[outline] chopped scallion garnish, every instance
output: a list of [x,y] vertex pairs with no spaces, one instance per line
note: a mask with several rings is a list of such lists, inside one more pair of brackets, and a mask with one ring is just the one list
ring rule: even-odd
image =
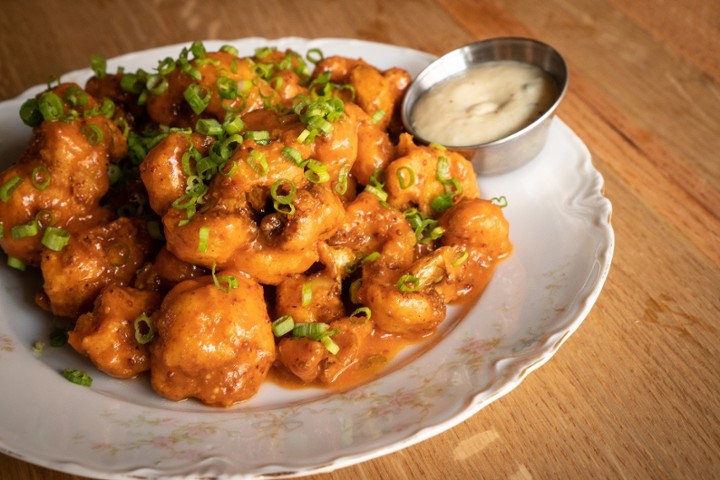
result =
[[71,382],[82,386],[89,387],[92,385],[92,378],[85,372],[81,370],[73,369],[63,369],[63,375],[67,380]]
[[204,226],[199,229],[198,234],[198,252],[203,253],[207,250],[210,233],[210,227]]
[[39,108],[38,101],[34,98],[26,100],[21,106],[20,111],[20,116],[23,122],[24,123],[29,126],[32,127],[38,126],[43,120],[43,116]]
[[16,175],[3,184],[0,188],[0,198],[3,202],[7,202],[15,189],[22,183],[22,178],[20,175]]
[[136,340],[138,344],[144,345],[150,342],[154,337],[154,327],[150,318],[144,313],[134,319],[134,335]]
[[301,306],[305,307],[309,306],[312,301],[312,285],[310,282],[306,282],[302,285],[301,292]]
[[413,292],[417,290],[419,286],[419,280],[416,276],[409,274],[403,274],[399,279],[396,284],[398,290],[404,293]]
[[41,243],[46,247],[54,251],[61,251],[69,242],[71,235],[67,230],[57,227],[48,226],[45,230],[41,239]]
[[41,94],[38,101],[38,106],[44,120],[48,121],[57,120],[62,117],[64,110],[64,106],[62,100],[58,95],[51,91],[48,91]]
[[211,92],[204,90],[199,84],[190,84],[185,90],[183,94],[186,100],[195,114],[200,115],[207,107],[211,98]]
[[275,337],[280,337],[292,331],[293,331],[295,325],[293,317],[289,315],[284,315],[272,322],[272,330]]

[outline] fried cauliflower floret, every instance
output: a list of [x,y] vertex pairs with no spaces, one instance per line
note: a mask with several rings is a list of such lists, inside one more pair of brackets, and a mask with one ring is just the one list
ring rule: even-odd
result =
[[96,299],[93,311],[80,316],[68,337],[68,343],[79,353],[88,357],[98,369],[116,378],[131,378],[149,369],[149,346],[145,343],[140,343],[136,337],[136,327],[142,335],[148,334],[141,329],[150,328],[148,324],[135,326],[136,319],[143,315],[149,316],[160,306],[161,297],[157,293],[112,284],[103,289]]
[[329,323],[328,330],[334,332],[331,338],[338,347],[338,351],[334,353],[329,352],[321,342],[307,338],[296,338],[289,336],[282,338],[278,346],[278,360],[286,368],[305,383],[317,382],[325,384],[330,384],[336,381],[341,374],[361,360],[365,352],[366,343],[373,330],[373,324],[364,317],[344,317]]
[[163,301],[161,308],[152,318],[157,332],[151,350],[151,382],[154,389],[161,395],[174,401],[192,397],[208,405],[225,407],[249,398],[257,392],[265,378],[275,358],[275,343],[261,286],[242,272],[222,272],[222,276],[232,275],[238,284],[216,286],[214,281],[222,277],[207,276],[182,282],[170,291]]
[[[127,147],[124,137],[111,119],[99,114],[83,115],[84,112],[99,108],[98,102],[76,85],[67,83],[44,93],[56,97],[65,110],[58,113],[58,120],[44,120],[35,127],[28,147],[18,162],[0,174],[3,196],[0,202],[0,222],[3,226],[0,246],[9,256],[17,258],[29,265],[38,266],[43,248],[41,241],[44,229],[49,225],[71,231],[109,219],[109,212],[100,206],[100,200],[109,190],[108,166],[124,155]],[[19,229],[34,222],[38,228],[34,234],[21,234]],[[70,105],[71,98],[83,105]]]
[[445,246],[453,246],[456,251],[452,256],[453,271],[452,275],[447,275],[442,285],[446,290],[444,295],[448,303],[470,293],[478,294],[485,288],[498,264],[509,257],[513,248],[509,236],[509,223],[503,214],[502,208],[490,201],[478,199],[465,199],[447,210],[438,220],[440,226],[444,228],[444,234],[440,242]]
[[342,278],[346,277],[370,255],[380,255],[372,263],[378,262],[386,267],[396,269],[408,265],[413,262],[416,236],[403,214],[398,210],[384,206],[374,194],[365,191],[360,193],[353,202],[347,205],[344,220],[335,234],[326,241],[321,251],[321,261],[332,274]]
[[171,208],[173,203],[185,195],[188,185],[189,174],[184,170],[183,157],[189,154],[192,147],[201,154],[206,153],[210,137],[194,134],[171,133],[150,150],[139,167],[140,178],[147,191],[149,203],[154,212],[161,216],[165,214]]
[[328,275],[325,271],[310,275],[300,274],[287,277],[277,286],[275,300],[275,318],[290,314],[296,322],[329,322],[344,316],[345,308],[341,297],[342,293],[342,286],[339,280]]
[[402,134],[397,150],[398,157],[390,163],[385,171],[386,187],[388,194],[388,203],[393,206],[402,210],[415,206],[425,216],[435,216],[439,213],[434,208],[433,201],[442,194],[451,193],[454,204],[464,198],[477,198],[479,194],[476,175],[473,169],[471,162],[458,153],[426,146],[419,146],[414,144],[409,134]]
[[403,290],[398,286],[402,281],[402,277],[407,274],[407,270],[392,270],[376,265],[372,265],[364,269],[362,283],[358,293],[361,302],[373,312],[372,319],[377,327],[389,333],[419,337],[432,333],[436,326],[445,318],[446,308],[443,297],[429,285],[409,284],[407,289]]
[[85,229],[73,234],[65,248],[60,251],[45,250],[40,265],[44,281],[42,295],[39,303],[57,316],[75,318],[91,309],[95,298],[105,286],[110,284],[129,285],[133,282],[136,272],[149,258],[152,248],[152,241],[147,232],[144,222],[122,217],[114,221]]
[[382,71],[360,59],[356,59],[337,56],[330,56],[318,62],[312,76],[316,78],[327,73],[331,82],[351,85],[355,94],[353,100],[364,112],[374,119],[374,123],[383,131],[397,128],[399,108],[403,96],[410,84],[412,79],[408,72],[400,68],[392,68]]
[[[279,97],[277,93],[267,81],[258,76],[253,61],[249,58],[240,58],[228,52],[220,51],[207,53],[199,57],[189,59],[184,63],[185,67],[178,65],[167,75],[167,88],[159,94],[150,94],[147,99],[147,111],[152,120],[159,124],[174,127],[194,127],[199,118],[214,118],[223,122],[228,111],[243,113],[265,107],[266,102],[273,104],[279,103]],[[207,98],[207,102],[202,110],[195,111],[187,99],[194,97],[202,99]],[[231,96],[226,89],[235,92]]]

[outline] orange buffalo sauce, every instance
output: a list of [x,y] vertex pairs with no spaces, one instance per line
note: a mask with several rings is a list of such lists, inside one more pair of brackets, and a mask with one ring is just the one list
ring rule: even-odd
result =
[[407,338],[409,337],[390,334],[374,329],[366,340],[362,353],[356,361],[350,365],[330,383],[323,383],[317,380],[306,384],[277,361],[267,377],[267,381],[288,389],[298,389],[310,387],[323,388],[334,390],[344,390],[367,382],[378,376],[387,366],[403,349],[421,342],[427,341],[432,334],[421,337]]

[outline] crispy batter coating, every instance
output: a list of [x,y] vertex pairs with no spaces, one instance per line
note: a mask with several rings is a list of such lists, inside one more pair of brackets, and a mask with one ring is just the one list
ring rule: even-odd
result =
[[234,275],[238,283],[236,288],[222,289],[215,285],[210,276],[184,281],[171,290],[163,301],[161,309],[152,317],[157,330],[151,350],[151,380],[153,388],[161,395],[175,401],[191,397],[213,406],[228,406],[253,396],[261,386],[275,358],[275,344],[261,286],[242,272],[223,272],[222,275]]
[[113,284],[104,288],[96,298],[93,311],[84,314],[79,317],[73,330],[69,333],[68,342],[75,350],[89,358],[98,369],[116,378],[132,378],[149,369],[149,345],[137,342],[135,320],[143,314],[149,316],[159,307],[162,298],[156,292],[139,290]]
[[43,252],[40,266],[44,281],[43,290],[48,302],[47,308],[57,316],[73,318],[90,310],[96,297],[104,287],[111,284],[126,285],[132,284],[137,270],[146,262],[151,254],[152,244],[144,223],[122,217],[114,221],[87,228],[74,234],[65,248],[58,252],[47,249]]
[[[437,212],[432,209],[432,202],[437,196],[447,192],[448,187],[438,179],[440,159],[445,159],[447,169],[443,178],[457,180],[461,192],[454,199],[454,203],[463,198],[477,198],[479,194],[476,176],[470,161],[459,154],[448,150],[441,150],[434,147],[414,145],[411,135],[403,134],[398,145],[398,157],[389,164],[385,172],[386,186],[388,194],[388,203],[397,208],[404,210],[415,205],[421,213],[427,216],[436,216]],[[459,187],[453,186],[454,191]]]
[[281,364],[305,383],[318,382],[325,384],[330,384],[337,380],[342,373],[362,359],[364,354],[364,349],[373,329],[372,323],[363,319],[343,317],[329,323],[329,329],[338,331],[331,337],[340,349],[336,354],[330,353],[320,342],[305,338],[284,337],[278,344],[278,359]]

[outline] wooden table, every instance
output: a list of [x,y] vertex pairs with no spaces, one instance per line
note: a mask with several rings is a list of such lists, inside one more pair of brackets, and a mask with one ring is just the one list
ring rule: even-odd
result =
[[[529,35],[552,44],[564,54],[571,70],[571,87],[558,115],[586,142],[606,183],[606,194],[612,200],[616,247],[613,265],[602,295],[584,323],[548,364],[528,377],[518,388],[458,426],[438,436],[393,454],[312,479],[512,478],[716,478],[720,476],[720,58],[720,2],[703,0],[549,0],[534,3],[521,0],[283,1],[277,0],[218,1],[55,1],[25,0],[5,2],[0,17],[0,99],[8,99],[56,74],[87,66],[92,52],[108,57],[166,44],[213,38],[231,39],[252,36],[353,37],[406,46],[438,54],[470,41],[498,35]],[[51,471],[0,454],[0,478],[16,480],[72,480],[80,477]]]

